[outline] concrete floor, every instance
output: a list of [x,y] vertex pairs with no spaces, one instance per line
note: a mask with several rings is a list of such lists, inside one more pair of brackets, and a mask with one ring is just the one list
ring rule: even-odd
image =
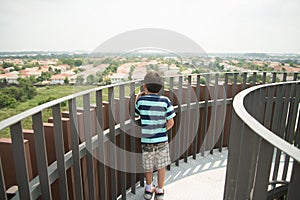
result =
[[[171,165],[171,171],[167,171],[166,175],[165,184],[165,200],[186,200],[184,199],[193,200],[214,200],[223,199],[224,186],[225,180],[226,169],[227,159],[227,155],[228,151],[226,149],[221,153],[215,150],[213,155],[207,153],[204,158],[200,155],[197,155],[197,159],[195,160],[190,157],[189,156],[187,164],[182,159],[179,163],[179,168],[174,164]],[[137,187],[136,194],[134,195],[129,191],[126,199],[131,200],[143,200],[144,187]],[[158,185],[157,184],[156,174],[154,174],[154,184]]]

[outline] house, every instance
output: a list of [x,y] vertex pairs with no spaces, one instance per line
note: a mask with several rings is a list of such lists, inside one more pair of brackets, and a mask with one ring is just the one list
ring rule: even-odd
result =
[[19,72],[15,71],[11,72],[5,74],[1,74],[0,79],[6,79],[8,85],[9,84],[18,84],[17,78],[18,80],[19,76]]
[[50,84],[55,85],[62,85],[64,84],[64,80],[67,78],[71,77],[73,75],[65,74],[55,74],[57,75],[52,75],[50,79]]
[[128,74],[120,73],[115,73],[109,76],[109,77],[112,83],[119,83],[128,79]]

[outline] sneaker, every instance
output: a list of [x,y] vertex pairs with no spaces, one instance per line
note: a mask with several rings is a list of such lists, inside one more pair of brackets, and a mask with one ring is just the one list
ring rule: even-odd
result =
[[163,200],[164,198],[164,189],[162,193],[158,193],[156,190],[155,195],[155,196],[154,200]]
[[144,193],[144,199],[147,200],[151,200],[153,195],[153,194],[155,187],[154,189],[153,187],[152,192],[145,190]]

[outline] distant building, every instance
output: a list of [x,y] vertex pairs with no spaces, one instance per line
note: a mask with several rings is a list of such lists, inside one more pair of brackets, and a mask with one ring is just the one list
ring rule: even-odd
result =
[[128,74],[119,73],[115,73],[109,76],[109,77],[112,83],[119,83],[127,80],[128,78]]

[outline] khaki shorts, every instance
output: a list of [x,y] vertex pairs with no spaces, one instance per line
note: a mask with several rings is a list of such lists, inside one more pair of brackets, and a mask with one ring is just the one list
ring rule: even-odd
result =
[[147,171],[152,171],[155,169],[160,169],[165,167],[171,163],[171,162],[169,154],[169,145],[166,141],[166,143],[152,144],[142,144],[142,154],[143,168]]

